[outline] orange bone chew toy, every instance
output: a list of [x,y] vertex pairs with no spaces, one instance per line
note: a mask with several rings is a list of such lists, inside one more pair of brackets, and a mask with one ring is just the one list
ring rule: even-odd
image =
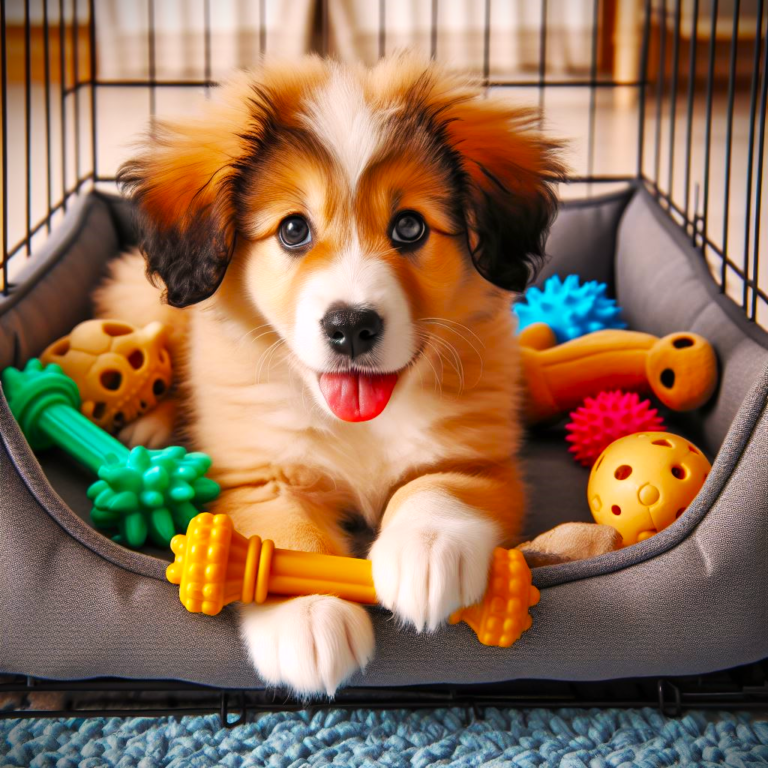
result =
[[522,367],[527,390],[526,417],[530,424],[552,419],[580,405],[586,397],[595,395],[606,388],[653,394],[671,410],[684,411],[699,408],[711,398],[717,382],[717,361],[713,348],[704,338],[694,333],[680,332],[660,338],[640,332],[621,330],[598,331],[556,346],[554,335],[544,324],[534,324],[520,334]]
[[[180,586],[179,594],[182,604],[191,612],[217,615],[230,602],[263,603],[269,595],[294,596],[314,594],[331,594],[357,603],[372,604],[377,603],[370,560],[326,555],[275,548],[272,541],[253,536],[248,539],[235,531],[231,518],[224,514],[200,513],[189,523],[186,536],[177,534],[170,543],[176,560],[166,568],[167,581]],[[531,573],[521,551],[498,548],[494,551],[488,589],[481,603],[456,611],[450,618],[451,625],[464,620],[476,633],[482,644],[508,648],[532,625],[529,608],[539,602],[539,590],[531,584]]]

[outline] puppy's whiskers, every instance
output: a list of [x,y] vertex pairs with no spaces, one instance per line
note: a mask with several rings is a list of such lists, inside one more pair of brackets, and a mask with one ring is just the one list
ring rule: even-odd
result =
[[267,369],[267,384],[270,380],[270,374],[271,368],[275,361],[278,351],[282,356],[282,360],[285,361],[285,354],[287,350],[287,345],[285,344],[285,340],[282,340],[283,344],[282,345],[278,344],[274,346],[271,354],[269,358]]
[[261,354],[257,363],[256,385],[261,383],[261,373],[264,365],[277,348],[285,344],[285,339],[279,339],[271,345]]
[[455,347],[444,339],[434,334],[430,334],[432,342],[442,345],[451,354],[451,358],[446,358],[447,361],[455,371],[459,379],[459,394],[464,390],[464,373],[463,364],[460,356]]
[[[444,339],[433,333],[421,329],[419,332],[421,338],[425,338],[429,341],[431,348],[435,350],[439,355],[441,360],[446,360],[456,374],[458,379],[458,394],[461,394],[465,388],[465,378],[463,362],[457,349],[451,344]],[[442,350],[446,350],[450,357],[446,355],[442,354]]]
[[434,390],[439,392],[442,397],[442,379],[444,372],[442,357],[439,349],[431,341],[432,335],[425,331],[417,329],[416,332],[418,337],[422,342],[424,350],[429,349],[433,351],[437,357],[441,367],[441,374],[439,375],[428,353],[425,350],[422,355],[433,371],[434,377]]
[[[257,340],[270,333],[277,334],[277,332],[271,327],[270,323],[264,323],[246,332],[238,339],[238,343],[241,343],[247,339],[251,342],[255,343]],[[268,330],[253,338],[248,338],[253,334],[254,334],[263,328],[268,328]]]
[[[455,328],[451,327],[450,323],[464,330],[476,339],[483,349],[485,349],[485,345],[476,333],[466,326],[446,318],[429,318],[422,318],[417,322],[435,325],[456,334],[465,343],[469,346],[477,357],[479,362],[479,373],[477,378],[468,389],[471,389],[477,386],[483,378],[484,368],[484,358],[482,354],[469,338]],[[441,338],[441,341],[448,343],[446,340]],[[432,334],[434,338],[440,338],[433,334]]]
[[447,318],[437,317],[426,317],[420,318],[419,322],[430,322],[436,324],[444,324],[448,330],[451,330],[461,336],[456,330],[449,326],[453,325],[464,330],[472,336],[478,342],[481,347],[485,348],[485,345],[479,336],[467,326]]

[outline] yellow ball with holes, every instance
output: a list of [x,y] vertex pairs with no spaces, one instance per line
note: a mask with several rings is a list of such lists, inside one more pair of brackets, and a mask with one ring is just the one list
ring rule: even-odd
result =
[[667,527],[680,517],[701,489],[712,466],[700,449],[683,437],[668,432],[640,432],[620,438],[609,445],[598,458],[591,471],[587,491],[590,508],[596,523],[613,526],[622,535],[624,547],[646,539]]

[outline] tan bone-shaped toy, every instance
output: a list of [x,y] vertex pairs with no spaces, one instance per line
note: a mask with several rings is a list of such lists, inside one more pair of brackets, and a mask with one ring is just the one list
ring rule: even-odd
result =
[[534,324],[523,330],[519,336],[524,380],[527,392],[525,413],[528,423],[536,423],[556,418],[581,404],[585,397],[593,396],[606,389],[616,389],[654,394],[664,405],[675,411],[693,410],[705,404],[713,394],[717,381],[717,361],[713,348],[703,337],[691,332],[678,332],[659,338],[645,333],[622,330],[601,330],[558,345],[553,332],[545,324]]

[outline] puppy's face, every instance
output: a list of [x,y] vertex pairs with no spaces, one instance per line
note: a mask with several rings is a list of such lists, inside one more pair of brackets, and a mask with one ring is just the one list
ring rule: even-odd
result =
[[174,127],[138,161],[125,167],[122,177],[145,214],[146,249],[150,270],[165,280],[169,302],[180,307],[204,298],[216,289],[231,258],[244,290],[257,311],[289,347],[292,359],[321,406],[345,421],[369,420],[383,411],[398,382],[428,345],[427,321],[456,322],[483,311],[483,297],[502,289],[523,289],[531,259],[541,255],[542,240],[555,208],[549,184],[560,172],[550,145],[528,131],[523,113],[480,98],[479,92],[455,78],[407,58],[391,60],[370,71],[344,68],[310,59],[297,69],[269,68],[228,85],[224,91],[226,109],[195,126]]
[[258,310],[286,341],[319,402],[343,420],[368,420],[382,411],[397,380],[423,351],[425,333],[419,322],[424,318],[440,318],[452,314],[457,291],[477,275],[468,256],[466,236],[456,209],[456,193],[446,168],[406,134],[398,116],[387,118],[365,103],[360,85],[340,72],[306,102],[303,124],[286,139],[278,136],[271,151],[251,171],[244,203],[247,242],[238,257],[245,261],[246,287]]

